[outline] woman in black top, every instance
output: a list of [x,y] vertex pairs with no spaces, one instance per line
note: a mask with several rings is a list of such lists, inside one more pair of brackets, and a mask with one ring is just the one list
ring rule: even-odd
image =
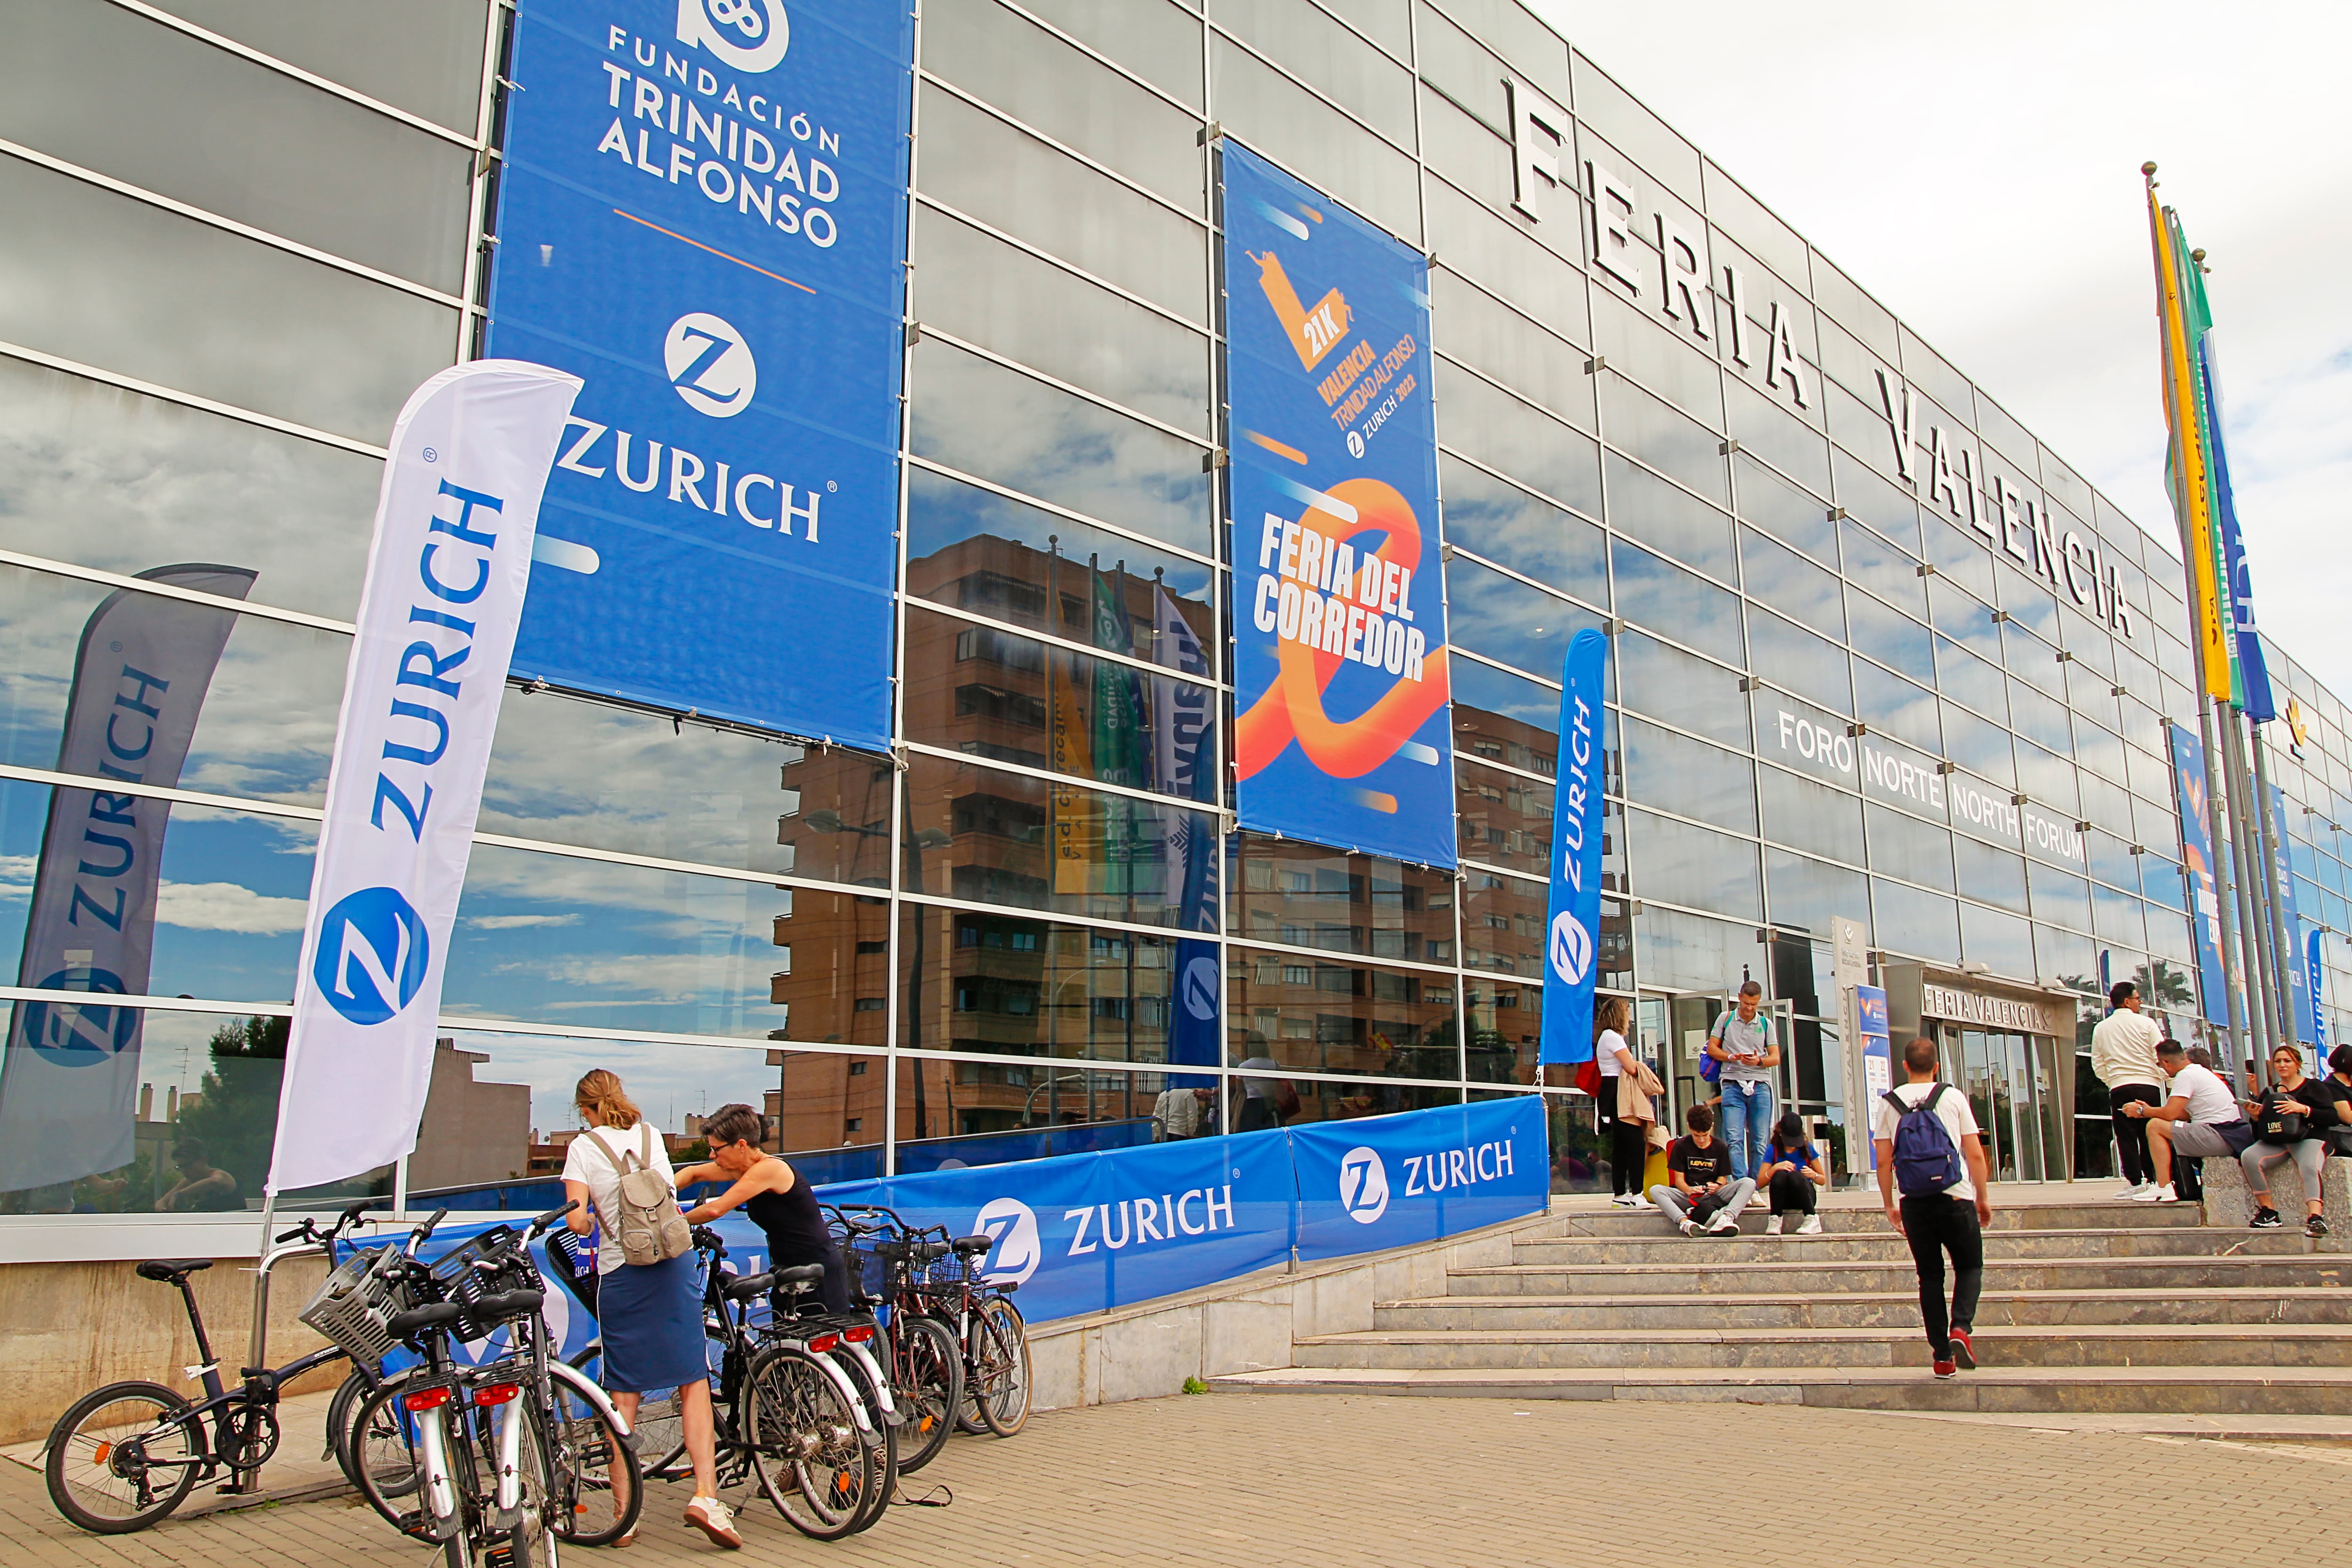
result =
[[730,1184],[725,1192],[693,1207],[686,1216],[690,1224],[702,1224],[740,1207],[768,1238],[772,1267],[781,1268],[819,1264],[825,1269],[819,1294],[828,1311],[847,1311],[850,1306],[846,1269],[812,1191],[786,1162],[758,1146],[765,1132],[764,1119],[748,1104],[725,1105],[705,1123],[704,1131],[710,1152],[709,1161],[677,1172],[677,1186],[721,1181]]

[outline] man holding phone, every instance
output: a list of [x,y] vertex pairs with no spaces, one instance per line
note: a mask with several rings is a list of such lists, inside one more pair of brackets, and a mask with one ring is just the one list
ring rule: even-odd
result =
[[1762,986],[1751,978],[1741,984],[1736,1007],[1719,1016],[1712,1026],[1704,1052],[1718,1063],[1722,1128],[1736,1175],[1753,1178],[1775,1119],[1772,1075],[1780,1061],[1780,1049],[1773,1036],[1770,1017],[1760,1011]]

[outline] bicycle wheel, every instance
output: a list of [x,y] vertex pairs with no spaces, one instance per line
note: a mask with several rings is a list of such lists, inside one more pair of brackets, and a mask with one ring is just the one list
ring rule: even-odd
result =
[[[403,1533],[421,1542],[431,1542],[420,1494],[421,1458],[418,1449],[418,1421],[441,1418],[438,1413],[411,1414],[401,1403],[408,1381],[397,1378],[382,1385],[361,1401],[352,1424],[350,1476],[360,1494],[383,1520]],[[462,1479],[452,1453],[453,1480]]]
[[[631,1427],[630,1441],[645,1477],[656,1479],[678,1479],[691,1474],[684,1445],[682,1400],[677,1389],[645,1395]],[[593,1382],[602,1382],[601,1348],[593,1344],[572,1357],[568,1364]],[[713,1368],[711,1384],[718,1387],[719,1373]]]
[[332,1457],[347,1479],[351,1479],[350,1438],[352,1419],[360,1402],[373,1385],[364,1373],[354,1371],[340,1384],[331,1401],[326,1418],[324,1434],[328,1451],[320,1457]]
[[[556,1488],[552,1466],[554,1447],[542,1426],[543,1412],[523,1397],[504,1407],[504,1420],[520,1423],[517,1445],[517,1467],[520,1495],[520,1516],[503,1542],[509,1549],[507,1568],[558,1568]],[[486,1459],[497,1455],[498,1419],[484,1419],[477,1429],[477,1440]],[[486,1516],[495,1508],[495,1493],[481,1500]],[[495,1461],[483,1468],[495,1477]]]
[[53,1426],[46,1445],[44,1471],[48,1495],[60,1514],[83,1531],[104,1535],[144,1530],[169,1515],[193,1489],[205,1461],[201,1435],[173,1419],[191,1409],[191,1402],[168,1387],[147,1382],[121,1382],[97,1389],[75,1401]]
[[1017,1309],[1005,1298],[992,1297],[981,1302],[972,1321],[973,1401],[987,1428],[1000,1437],[1010,1437],[1021,1429],[1029,1412],[1031,1389],[1031,1359],[1025,1326]]
[[853,1532],[865,1531],[879,1519],[896,1491],[900,1472],[898,1427],[884,1420],[882,1391],[863,1361],[845,1351],[837,1352],[826,1358],[845,1373],[860,1395],[868,1415],[869,1430],[859,1435],[879,1463],[879,1483],[866,1495]]
[[614,1425],[587,1393],[551,1368],[552,1408],[561,1430],[548,1448],[553,1459],[554,1527],[566,1542],[584,1546],[607,1545],[636,1525],[646,1495],[638,1458]]
[[760,1353],[746,1374],[742,1396],[742,1432],[760,1489],[788,1523],[803,1534],[820,1540],[840,1539],[856,1531],[868,1498],[882,1488],[879,1456],[862,1439],[843,1391],[807,1352],[791,1345],[776,1345]]
[[894,1326],[907,1337],[893,1356],[894,1397],[907,1417],[900,1427],[899,1473],[914,1473],[939,1455],[953,1430],[962,1398],[962,1359],[952,1333],[936,1320],[902,1313]]

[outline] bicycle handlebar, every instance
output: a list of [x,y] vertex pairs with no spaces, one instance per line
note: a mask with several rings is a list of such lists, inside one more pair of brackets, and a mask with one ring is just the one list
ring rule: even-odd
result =
[[557,1223],[580,1206],[576,1198],[557,1208],[550,1210],[533,1219],[528,1227],[528,1236],[534,1239],[541,1236]]
[[415,1250],[425,1241],[450,1211],[445,1206],[436,1211],[413,1231],[405,1250],[405,1255],[413,1257]]

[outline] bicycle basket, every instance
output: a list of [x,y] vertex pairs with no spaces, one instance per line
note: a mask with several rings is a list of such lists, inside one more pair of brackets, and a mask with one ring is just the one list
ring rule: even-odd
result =
[[429,1272],[444,1300],[465,1307],[466,1314],[451,1330],[460,1342],[482,1339],[517,1315],[485,1317],[478,1309],[484,1297],[510,1290],[543,1288],[543,1282],[514,1229],[499,1224],[451,1249],[431,1263]]
[[345,1352],[355,1364],[373,1373],[379,1371],[384,1359],[396,1343],[387,1327],[390,1319],[413,1304],[405,1284],[378,1270],[397,1249],[388,1245],[360,1249],[331,1271],[298,1319]]

